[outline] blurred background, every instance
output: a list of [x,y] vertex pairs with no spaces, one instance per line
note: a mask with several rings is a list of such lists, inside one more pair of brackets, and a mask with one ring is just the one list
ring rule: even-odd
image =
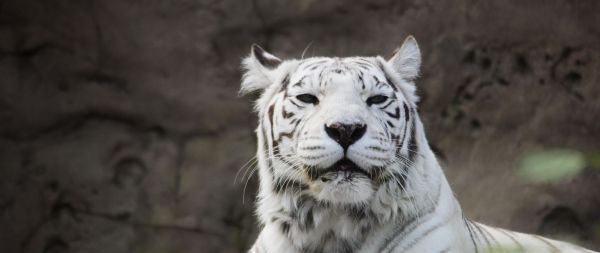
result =
[[257,43],[282,58],[300,57],[307,44],[306,56],[389,55],[410,33],[418,39],[424,57],[421,77],[417,82],[421,101],[420,110],[429,139],[467,216],[489,224],[571,240],[600,251],[600,87],[600,1],[590,0],[475,1],[391,0],[237,0],[1,0],[0,5],[0,225],[0,251],[9,253],[122,252],[157,253],[215,252],[243,252],[253,242],[258,228],[252,209],[258,180],[242,171],[235,181],[236,174],[255,153],[255,116],[251,111],[253,97],[238,97],[241,58],[249,53],[250,44]]

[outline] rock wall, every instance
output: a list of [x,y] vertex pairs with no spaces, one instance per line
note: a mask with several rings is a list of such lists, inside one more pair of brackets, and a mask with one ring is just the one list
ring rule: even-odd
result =
[[251,167],[255,144],[253,132],[256,119],[251,112],[251,98],[238,98],[239,62],[255,41],[282,57],[300,57],[307,45],[306,55],[387,55],[411,33],[419,40],[424,56],[423,76],[418,80],[422,116],[431,142],[444,165],[450,181],[467,214],[478,220],[522,231],[561,237],[565,233],[598,251],[600,247],[600,172],[589,168],[575,179],[558,184],[530,185],[514,177],[519,159],[529,152],[551,148],[571,148],[583,151],[600,150],[600,26],[600,4],[596,1],[516,1],[321,0],[278,1],[274,0],[177,0],[173,1],[91,0],[0,0],[0,225],[0,248],[2,252],[157,252],[243,252],[256,236],[257,225],[251,211],[256,189],[256,177],[239,168]]

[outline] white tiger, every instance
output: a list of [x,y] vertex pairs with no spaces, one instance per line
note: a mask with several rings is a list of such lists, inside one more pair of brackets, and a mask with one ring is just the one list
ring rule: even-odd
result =
[[260,187],[256,212],[263,227],[250,253],[348,253],[397,252],[435,253],[504,252],[593,252],[574,245],[533,235],[518,233],[482,225],[465,218],[434,155],[429,146],[416,107],[415,81],[422,59],[415,38],[409,37],[388,61],[380,57],[362,57],[334,58],[318,57],[282,61],[254,44],[251,54],[243,61],[244,74],[241,89],[242,93],[260,91],[261,95],[254,106],[259,116],[257,153]]

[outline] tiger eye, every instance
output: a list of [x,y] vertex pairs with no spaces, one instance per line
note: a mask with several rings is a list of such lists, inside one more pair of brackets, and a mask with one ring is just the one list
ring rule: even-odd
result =
[[311,94],[300,94],[302,95],[297,95],[296,98],[297,99],[302,102],[307,103],[313,104],[315,105],[319,103],[319,101],[317,97]]
[[368,98],[366,102],[369,106],[375,104],[380,104],[385,102],[386,100],[387,102],[388,97],[383,95],[375,95],[377,96],[372,96]]

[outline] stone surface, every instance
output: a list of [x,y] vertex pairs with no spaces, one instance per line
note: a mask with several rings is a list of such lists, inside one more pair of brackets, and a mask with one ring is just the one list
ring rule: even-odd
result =
[[423,71],[418,83],[422,100],[420,109],[430,140],[439,155],[458,198],[469,216],[490,224],[562,238],[571,237],[599,251],[600,247],[600,172],[591,168],[572,180],[556,184],[531,185],[514,176],[520,159],[528,153],[553,148],[570,148],[588,152],[600,149],[600,26],[600,4],[596,1],[511,1],[323,0],[280,1],[272,0],[78,1],[6,0],[0,2],[0,218],[0,250],[8,252],[242,252],[256,236],[257,226],[251,211],[256,189],[256,175],[250,179],[255,142],[253,131],[256,119],[251,112],[251,98],[238,98],[239,62],[255,41],[283,58],[319,55],[387,55],[409,34],[416,35],[423,52]]

